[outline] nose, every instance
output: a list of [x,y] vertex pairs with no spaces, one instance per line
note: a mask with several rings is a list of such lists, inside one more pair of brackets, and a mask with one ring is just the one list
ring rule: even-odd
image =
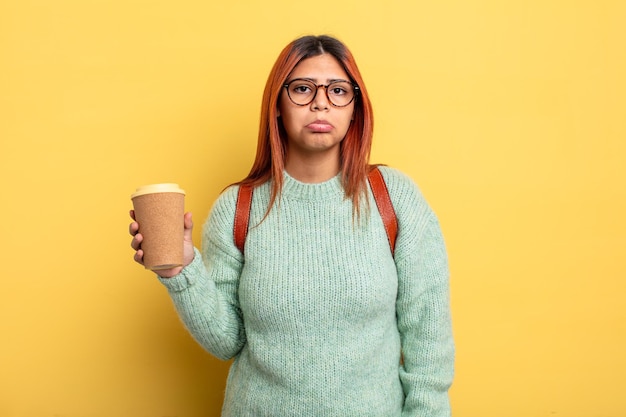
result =
[[[330,104],[328,99],[326,90],[326,86],[322,85],[318,85],[316,90],[315,95],[311,104],[313,110],[320,109],[328,109]],[[321,90],[324,89],[324,91]]]

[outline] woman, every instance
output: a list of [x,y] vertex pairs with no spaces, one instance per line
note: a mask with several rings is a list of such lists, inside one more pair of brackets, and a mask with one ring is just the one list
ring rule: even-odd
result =
[[[271,72],[264,93],[256,159],[248,177],[223,192],[214,205],[202,233],[202,253],[193,247],[191,214],[185,214],[185,266],[159,272],[185,325],[203,347],[220,359],[234,359],[228,378],[222,416],[339,416],[344,417],[449,416],[448,389],[452,381],[454,352],[449,311],[447,256],[438,221],[414,183],[395,169],[380,167],[397,216],[399,230],[394,255],[390,249],[382,219],[374,204],[367,180],[373,123],[372,111],[365,86],[352,55],[340,41],[326,36],[307,36],[291,42],[279,56]],[[255,187],[244,253],[234,244],[233,229],[237,192],[241,184]],[[138,223],[129,225],[136,262],[143,262]]]

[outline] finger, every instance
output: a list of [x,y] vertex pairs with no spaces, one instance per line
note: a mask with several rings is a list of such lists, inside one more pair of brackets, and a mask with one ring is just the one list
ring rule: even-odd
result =
[[132,222],[129,226],[129,232],[131,236],[133,236],[137,234],[139,229],[139,224],[136,222]]
[[193,224],[192,217],[191,213],[186,213],[184,217],[184,236],[185,240],[190,241],[192,240],[192,236]]
[[131,209],[129,213],[131,218],[134,220],[136,220],[135,215],[135,211]]
[[142,265],[143,265],[143,252],[142,250],[138,250],[135,254],[134,256],[134,260],[138,263]]
[[192,229],[193,227],[192,213],[190,212],[184,214],[184,225],[185,229]]
[[143,237],[141,234],[137,233],[134,237],[131,242],[131,246],[134,250],[138,251],[141,247],[141,243],[143,239]]

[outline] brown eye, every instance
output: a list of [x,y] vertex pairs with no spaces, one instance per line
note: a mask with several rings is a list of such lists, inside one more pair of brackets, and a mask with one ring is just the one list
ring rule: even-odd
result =
[[292,90],[294,93],[305,94],[309,94],[311,93],[311,89],[309,86],[305,85],[297,85],[299,86],[294,86]]

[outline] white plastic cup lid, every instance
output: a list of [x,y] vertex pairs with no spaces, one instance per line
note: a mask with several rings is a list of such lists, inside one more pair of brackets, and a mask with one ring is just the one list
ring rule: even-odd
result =
[[153,184],[141,186],[137,188],[135,192],[131,195],[131,199],[143,195],[157,193],[179,193],[185,195],[185,191],[179,187],[179,185],[175,183],[160,183],[158,184]]

